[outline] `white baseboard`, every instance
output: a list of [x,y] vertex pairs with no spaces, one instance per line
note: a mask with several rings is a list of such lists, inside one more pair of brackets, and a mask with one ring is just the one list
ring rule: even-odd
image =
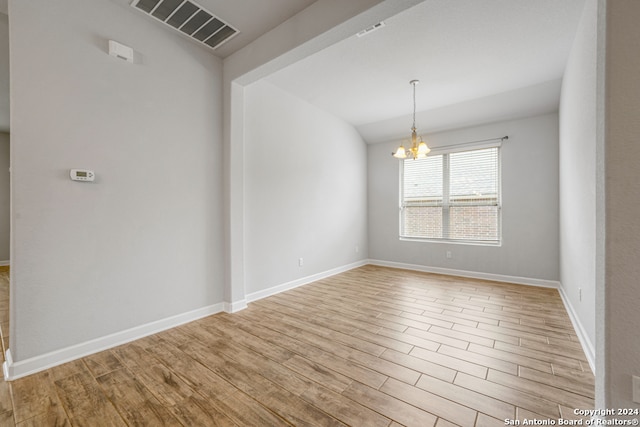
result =
[[249,302],[290,289],[367,264],[366,260],[310,276],[249,295],[244,299],[230,303],[226,302],[213,305],[136,327],[48,353],[28,359],[15,362],[9,349],[5,352],[5,361],[2,366],[5,380],[10,381],[65,363],[157,333],[211,315],[224,311],[230,313],[237,312],[246,308]]
[[92,354],[130,342],[168,329],[224,311],[224,303],[220,303],[149,323],[92,340],[21,361],[14,362],[10,350],[6,350],[3,368],[5,380],[13,380]]
[[541,287],[554,288],[558,289],[563,303],[572,323],[591,369],[595,375],[595,349],[576,313],[565,293],[560,281],[554,281],[530,278],[494,274],[450,269],[409,264],[377,260],[370,260],[369,264],[395,268],[449,275],[504,282]]
[[249,302],[255,301],[301,286],[350,270],[356,268],[363,266],[369,263],[368,260],[363,260],[357,262],[308,276],[263,290],[246,295],[246,300]]
[[7,349],[5,353],[5,361],[4,361],[2,366],[3,372],[3,378],[8,381],[9,375],[9,366],[13,364],[12,356],[10,350],[11,349]]
[[573,325],[593,374],[595,375],[595,349],[593,344],[589,338],[577,314],[565,292],[564,288],[560,285],[559,290],[563,303]]
[[10,266],[10,261],[8,260],[4,261],[0,261],[0,266]]
[[7,349],[3,366],[4,379],[10,381],[92,354],[148,336],[211,315],[224,311],[230,313],[237,312],[246,308],[248,303],[326,278],[368,264],[433,273],[489,280],[543,287],[558,288],[563,301],[578,335],[592,370],[594,370],[594,352],[593,347],[559,283],[554,281],[450,269],[376,260],[363,260],[357,262],[308,276],[260,291],[246,295],[245,299],[231,303],[220,303],[136,327],[25,360],[14,362],[10,350]]
[[452,269],[394,262],[378,260],[371,259],[368,264],[388,267],[404,269],[431,273],[479,279],[518,284],[541,287],[552,288],[560,288],[560,283],[556,281],[532,278],[505,275]]
[[228,313],[235,313],[244,309],[247,308],[247,299],[243,299],[238,301],[230,303],[225,301],[224,306],[224,311]]

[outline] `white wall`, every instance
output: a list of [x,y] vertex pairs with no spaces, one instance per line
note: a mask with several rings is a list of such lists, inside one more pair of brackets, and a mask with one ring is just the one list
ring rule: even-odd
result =
[[245,307],[245,278],[244,197],[244,108],[244,87],[280,69],[296,62],[356,33],[361,30],[425,0],[354,0],[338,4],[335,0],[318,0],[310,6],[224,60],[224,183],[226,270],[225,298],[229,303],[229,312]]
[[10,114],[9,89],[10,85],[9,76],[9,34],[8,17],[5,13],[0,13],[0,132],[9,132]]
[[[640,215],[640,199],[638,193],[640,147],[637,142],[640,126],[637,117],[640,107],[640,89],[637,84],[637,77],[640,72],[640,60],[636,53],[640,38],[637,22],[640,17],[640,3],[633,1],[607,1],[589,0],[586,4],[564,77],[560,113],[561,225],[562,285],[581,323],[596,346],[596,406],[600,408],[640,408],[632,399],[632,375],[640,376],[640,337],[633,328],[640,323],[638,278],[640,274],[638,259],[640,252],[640,230],[637,219]],[[583,288],[582,304],[577,297],[577,290]]]
[[0,132],[0,265],[8,265],[10,258],[10,175],[9,171],[10,163],[10,138],[9,134]]
[[10,236],[10,177],[8,172],[9,164],[9,133],[10,114],[9,79],[9,34],[8,17],[5,13],[0,13],[0,263],[7,263],[10,259],[10,248],[9,244]]
[[[13,238],[12,251],[11,351],[15,363],[152,322],[223,302],[222,167],[222,66],[221,61],[202,48],[134,12],[127,3],[100,0],[30,1],[11,0],[10,5],[12,95]],[[136,49],[134,65],[107,55],[107,39],[113,39]],[[92,168],[98,176],[94,183],[71,182],[68,175],[70,168]]]
[[637,329],[640,324],[640,288],[637,281],[640,276],[640,226],[640,193],[638,185],[640,181],[640,145],[637,140],[640,133],[640,87],[637,82],[640,71],[640,58],[637,53],[640,42],[640,3],[634,0],[606,1],[606,74],[604,148],[605,154],[603,163],[605,175],[606,211],[605,302],[605,324],[600,326],[598,333],[606,335],[604,344],[599,350],[598,356],[606,356],[606,383],[604,406],[616,408],[640,408],[640,404],[632,402],[631,375],[640,376],[640,335]]
[[[245,273],[247,294],[255,293],[305,277],[347,265],[367,258],[366,146],[356,130],[349,124],[285,92],[266,82],[260,81],[245,88],[245,245]],[[298,266],[298,258],[304,258],[304,266]]]
[[[529,279],[536,281],[557,281],[559,277],[558,252],[558,124],[557,113],[523,119],[501,122],[429,135],[428,140],[431,147],[435,147],[508,135],[509,139],[503,143],[502,154],[502,243],[501,247],[443,243],[399,241],[399,225],[398,195],[399,189],[399,163],[390,155],[398,143],[387,143],[370,146],[368,155],[369,211],[369,254],[371,259],[435,268],[441,268]],[[445,259],[446,251],[452,251],[452,259]]]
[[[591,0],[586,3],[571,51],[563,79],[560,107],[560,230],[561,282],[564,293],[575,312],[588,337],[585,350],[593,356],[595,339],[596,251],[596,121],[597,45],[597,1]],[[578,295],[582,288],[582,302]]]

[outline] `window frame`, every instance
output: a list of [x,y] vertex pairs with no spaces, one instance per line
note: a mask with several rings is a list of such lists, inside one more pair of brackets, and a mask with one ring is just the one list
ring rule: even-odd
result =
[[399,240],[404,241],[439,243],[472,245],[491,246],[502,246],[503,237],[502,230],[502,140],[498,140],[490,143],[477,143],[457,144],[454,146],[439,148],[435,148],[429,153],[429,157],[439,155],[443,155],[442,168],[442,235],[447,236],[450,219],[450,181],[449,177],[450,173],[450,154],[454,153],[467,152],[492,148],[497,148],[497,199],[496,206],[498,211],[497,218],[497,240],[459,239],[411,236],[403,235],[404,223],[404,199],[404,166],[406,161],[414,161],[411,159],[406,159],[400,162],[399,173],[398,221],[399,229]]

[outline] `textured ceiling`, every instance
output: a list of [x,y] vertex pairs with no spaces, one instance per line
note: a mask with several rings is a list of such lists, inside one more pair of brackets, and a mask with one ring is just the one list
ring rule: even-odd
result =
[[410,79],[420,79],[417,90],[418,128],[422,133],[557,110],[562,75],[585,0],[426,0],[420,4],[386,20],[386,26],[361,38],[354,36],[269,76],[267,81],[355,125],[368,142],[373,143],[401,137],[409,131],[412,105]]

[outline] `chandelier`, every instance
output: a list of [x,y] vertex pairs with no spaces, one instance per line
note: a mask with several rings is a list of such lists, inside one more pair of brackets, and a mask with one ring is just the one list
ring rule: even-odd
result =
[[392,155],[397,158],[402,159],[410,158],[417,159],[426,158],[428,153],[431,151],[427,144],[423,141],[421,136],[419,143],[418,140],[417,131],[415,122],[416,110],[416,97],[415,93],[416,87],[420,80],[411,80],[410,83],[413,87],[413,121],[411,137],[411,146],[408,150],[401,144]]

